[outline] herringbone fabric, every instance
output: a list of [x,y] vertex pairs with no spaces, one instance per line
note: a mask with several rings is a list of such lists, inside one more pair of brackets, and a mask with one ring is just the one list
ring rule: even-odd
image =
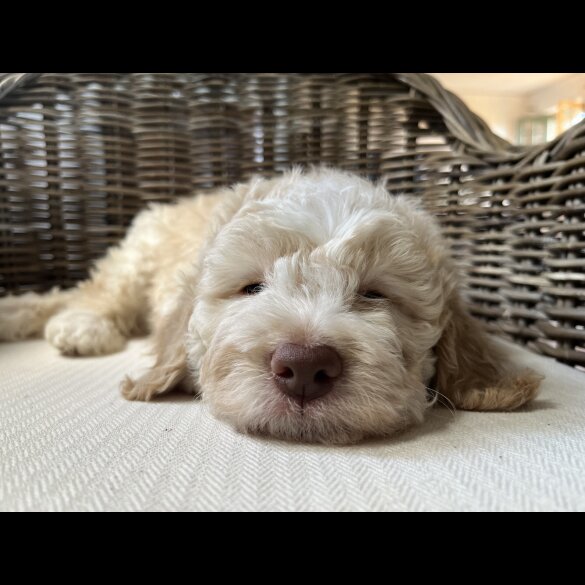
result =
[[460,413],[454,416],[444,409],[434,410],[425,425],[397,437],[351,447],[330,447],[287,443],[241,435],[209,415],[203,405],[185,396],[171,396],[160,402],[147,404],[126,402],[118,395],[118,382],[130,370],[136,372],[148,363],[145,342],[135,341],[124,354],[87,360],[57,357],[54,349],[43,342],[0,345],[0,510],[174,511],[178,510],[313,511],[578,510],[585,510],[585,374],[516,348],[518,359],[548,375],[541,397],[531,408],[514,414]]

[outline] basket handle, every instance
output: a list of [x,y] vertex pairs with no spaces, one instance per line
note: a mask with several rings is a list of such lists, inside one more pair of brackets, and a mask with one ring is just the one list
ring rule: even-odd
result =
[[0,76],[0,99],[5,97],[14,90],[31,81],[32,81],[42,74],[39,73],[2,73]]
[[443,87],[440,82],[430,75],[422,73],[395,73],[396,78],[413,89],[423,94],[443,117],[446,125],[453,136],[463,143],[483,153],[487,153],[509,155],[516,159],[531,148],[514,146],[507,141],[493,133],[484,121],[469,109],[465,103],[457,96]]

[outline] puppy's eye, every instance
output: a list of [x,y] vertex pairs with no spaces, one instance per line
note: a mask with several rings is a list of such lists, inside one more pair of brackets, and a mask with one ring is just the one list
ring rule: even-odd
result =
[[242,288],[240,292],[244,295],[255,295],[259,293],[265,288],[265,284],[263,283],[252,283]]
[[376,299],[374,300],[381,299],[385,299],[384,295],[376,291],[370,290],[360,293],[360,296],[367,299]]

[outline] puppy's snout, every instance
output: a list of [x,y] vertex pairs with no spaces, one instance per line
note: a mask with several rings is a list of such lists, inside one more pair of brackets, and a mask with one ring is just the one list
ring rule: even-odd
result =
[[321,397],[332,390],[336,379],[340,377],[343,368],[341,356],[332,348],[324,345],[314,346],[305,346],[293,344],[281,344],[272,355],[271,368],[274,375],[275,383],[279,390],[288,395],[304,401],[309,401]]

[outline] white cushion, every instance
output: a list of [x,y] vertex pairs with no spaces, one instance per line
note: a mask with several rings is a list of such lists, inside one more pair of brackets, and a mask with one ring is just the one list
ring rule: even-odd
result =
[[185,395],[173,395],[154,403],[128,403],[119,396],[118,385],[125,374],[139,371],[149,363],[146,341],[133,341],[125,353],[103,358],[77,359],[60,357],[45,342],[33,342],[0,345],[0,510],[242,510],[353,510],[422,511],[471,510],[498,511],[521,510],[585,510],[585,374],[520,349],[511,349],[521,362],[547,375],[540,399],[519,413],[452,413],[442,408],[433,409],[424,425],[395,438],[346,447],[295,444],[241,435],[209,415],[202,404]]

